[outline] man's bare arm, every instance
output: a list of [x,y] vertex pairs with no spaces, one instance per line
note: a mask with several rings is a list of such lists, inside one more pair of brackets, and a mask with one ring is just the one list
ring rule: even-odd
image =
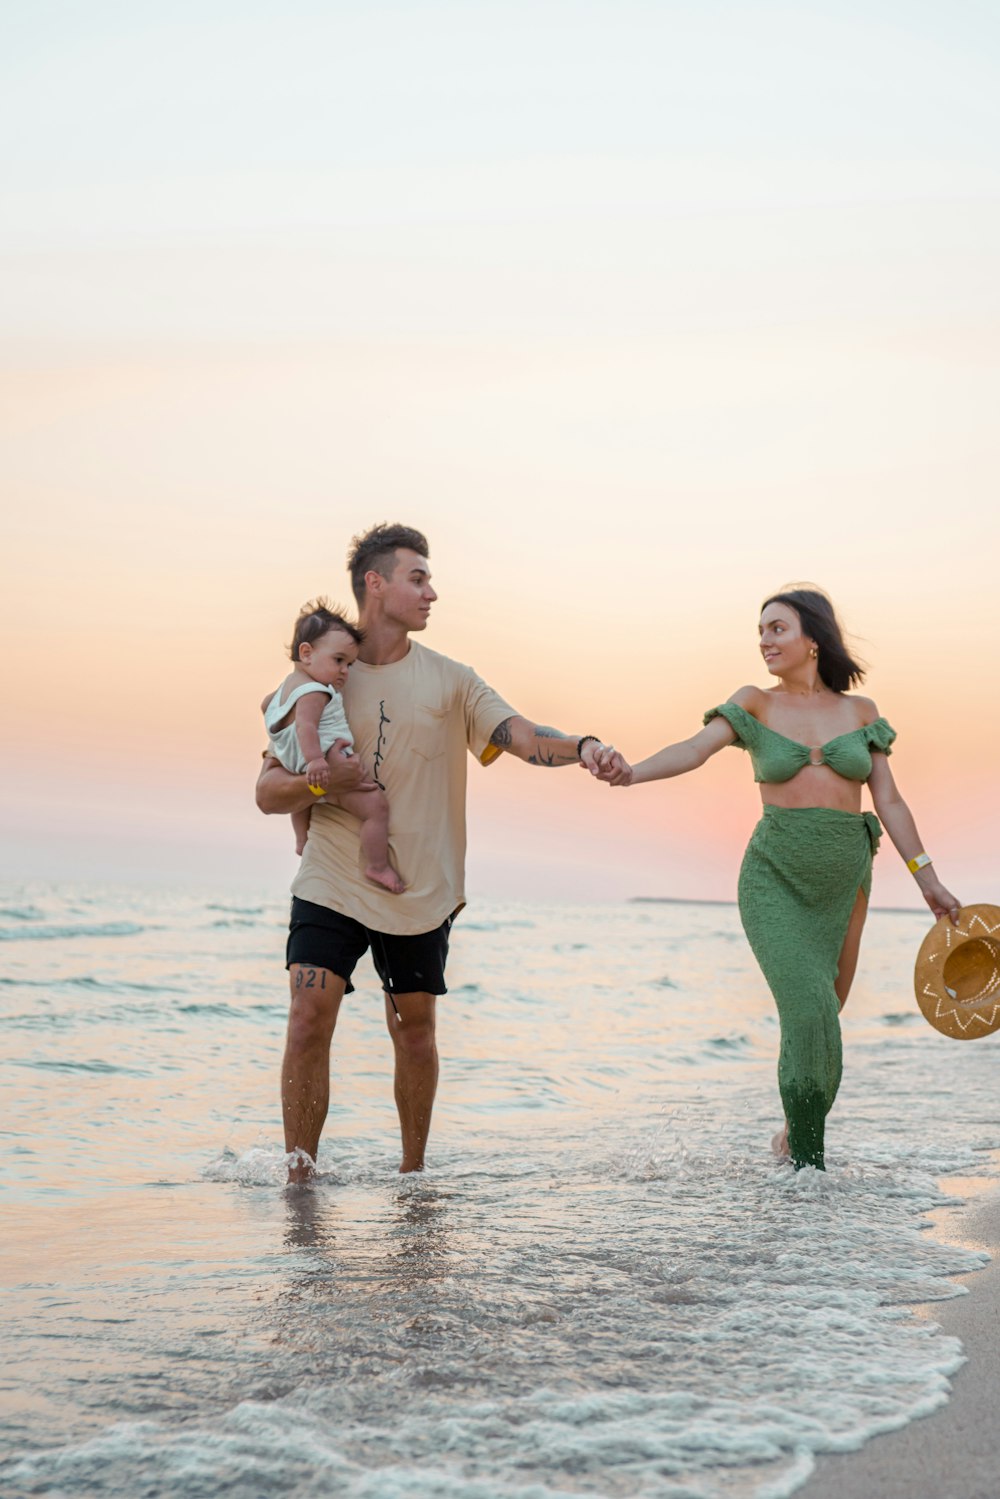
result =
[[[290,814],[314,805],[318,799],[308,788],[306,776],[289,773],[273,756],[265,756],[256,786],[256,805],[264,814]],[[342,757],[339,753],[347,741],[337,741],[333,748],[339,752],[331,757],[328,793],[332,796],[354,791],[372,791],[378,788],[368,777],[358,756]]]
[[613,747],[605,745],[593,736],[584,736],[568,735],[548,726],[533,724],[521,716],[517,715],[504,720],[491,735],[491,743],[529,764],[550,768],[581,764],[595,773]]

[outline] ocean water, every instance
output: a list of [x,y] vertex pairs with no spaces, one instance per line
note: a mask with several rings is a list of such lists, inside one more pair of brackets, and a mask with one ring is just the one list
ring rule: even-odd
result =
[[400,1179],[387,1038],[374,974],[365,962],[335,1038],[333,1104],[314,1186],[286,1189],[275,1078],[284,1025],[284,897],[33,887],[0,893],[0,1001],[3,1030],[2,1244],[4,1315],[0,1489],[5,1495],[396,1499],[546,1499],[573,1495],[780,1499],[805,1483],[817,1452],[849,1449],[942,1404],[963,1351],[910,1306],[965,1292],[950,1278],[981,1266],[984,1255],[937,1239],[927,1213],[949,1200],[940,1179],[995,1177],[1000,1136],[997,1042],[950,1042],[927,1027],[912,1000],[912,963],[927,923],[920,914],[873,912],[845,1021],[846,1079],[829,1126],[828,1173],[792,1172],[767,1147],[780,1118],[774,1077],[778,1024],[731,906],[632,903],[605,909],[474,904],[455,926],[447,999],[440,1001],[442,1076],[427,1172]]

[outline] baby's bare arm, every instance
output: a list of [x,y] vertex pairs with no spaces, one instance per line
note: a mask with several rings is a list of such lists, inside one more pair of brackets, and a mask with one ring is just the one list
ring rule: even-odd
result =
[[330,699],[323,692],[306,693],[294,706],[294,722],[296,734],[304,759],[310,763],[323,758],[318,732],[318,723]]

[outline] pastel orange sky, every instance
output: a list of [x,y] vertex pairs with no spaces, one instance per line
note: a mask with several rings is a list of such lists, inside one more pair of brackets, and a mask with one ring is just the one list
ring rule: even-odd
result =
[[[828,589],[871,669],[867,688],[900,733],[893,767],[945,879],[967,900],[999,900],[996,665],[1000,643],[997,592],[997,83],[984,59],[991,20],[969,5],[930,21],[895,5],[774,7],[727,8],[727,41],[682,7],[482,5],[440,39],[444,7],[418,3],[407,13],[376,6],[295,7],[299,28],[221,4],[159,11],[155,21],[98,5],[87,34],[50,36],[26,20],[2,49],[0,108],[26,145],[3,181],[7,228],[0,232],[0,457],[5,495],[3,877],[79,877],[283,888],[293,872],[290,828],[253,810],[262,695],[282,678],[291,623],[301,602],[320,591],[347,600],[344,556],[351,534],[382,518],[425,529],[440,598],[424,642],[472,664],[524,713],[576,733],[599,732],[635,758],[698,727],[703,709],[764,674],[755,649],[757,606],[770,589],[803,578]],[[595,900],[641,894],[729,898],[758,801],[746,757],[726,751],[696,776],[624,794],[508,762],[470,775],[470,894]],[[915,904],[912,882],[886,843],[875,874],[879,904]],[[345,134],[345,99],[323,81],[332,59],[357,109]],[[211,63],[232,56],[218,101]],[[399,45],[379,50],[379,22]]]

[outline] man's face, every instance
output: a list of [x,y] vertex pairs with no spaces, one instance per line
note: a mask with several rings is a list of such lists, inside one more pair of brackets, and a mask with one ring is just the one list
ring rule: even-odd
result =
[[385,617],[401,625],[409,632],[426,629],[432,603],[438,598],[430,582],[431,575],[428,560],[410,549],[399,548],[396,553],[396,564],[389,579],[382,580],[379,592]]

